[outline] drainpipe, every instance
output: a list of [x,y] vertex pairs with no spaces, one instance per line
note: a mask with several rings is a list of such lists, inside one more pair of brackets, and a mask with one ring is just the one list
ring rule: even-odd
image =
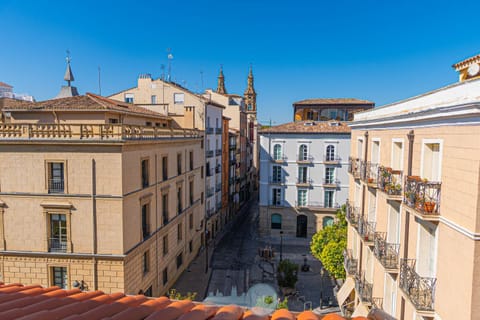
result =
[[[365,163],[364,169],[365,171],[364,175],[365,173],[366,175],[367,166],[366,168],[366,163],[368,156],[368,140],[369,134],[367,130],[364,135],[365,139],[365,150],[363,159]],[[365,213],[365,209],[366,191],[366,187],[364,184],[363,188],[362,197],[362,213],[361,211],[362,217],[363,217]],[[362,172],[361,173],[362,175]]]
[[158,238],[159,232],[156,231],[159,229],[158,222],[158,189],[159,185],[158,181],[158,163],[157,154],[155,154],[155,182],[154,180],[155,186],[155,262],[157,282],[157,288],[160,287],[159,269],[158,260]]
[[[407,135],[408,141],[408,157],[407,172],[407,176],[413,175],[412,174],[413,153],[414,135],[414,131],[412,130],[411,129]],[[404,239],[403,254],[403,258],[406,259],[408,258],[408,253],[409,231],[409,225],[410,215],[409,211],[406,211],[405,218],[405,228]]]
[[96,258],[97,250],[97,229],[96,206],[96,164],[95,159],[92,159],[92,189],[91,193],[92,205],[92,221],[93,237],[92,241],[93,261],[93,289],[98,291],[98,285],[97,262]]
[[411,129],[407,135],[407,136],[409,144],[408,148],[408,160],[407,175],[412,175],[412,171],[413,153],[414,133],[413,129],[412,131]]

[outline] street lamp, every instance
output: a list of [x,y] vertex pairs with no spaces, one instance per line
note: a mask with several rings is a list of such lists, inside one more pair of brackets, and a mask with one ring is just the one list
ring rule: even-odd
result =
[[282,262],[283,258],[283,231],[280,231],[280,262]]

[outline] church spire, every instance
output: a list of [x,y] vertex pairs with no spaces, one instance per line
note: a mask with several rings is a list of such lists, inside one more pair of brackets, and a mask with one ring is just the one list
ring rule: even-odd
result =
[[245,102],[247,107],[247,112],[256,112],[256,93],[254,87],[254,78],[251,64],[250,67],[248,76],[247,81],[247,87],[244,93]]
[[67,50],[67,55],[66,59],[67,65],[64,77],[64,80],[67,81],[68,87],[72,86],[71,85],[71,81],[74,81],[74,77],[71,68],[70,63],[71,61],[70,52],[71,51]]
[[223,71],[223,66],[221,65],[219,74],[218,79],[217,89],[216,91],[217,93],[226,94],[227,92],[225,86]]
[[70,62],[71,64],[71,59],[69,50],[66,51],[67,55],[66,60],[67,64],[66,69],[64,76],[64,80],[67,81],[67,85],[61,87],[61,90],[55,98],[62,98],[69,97],[78,96],[79,94],[76,87],[71,86],[71,82],[75,80],[74,79],[73,73],[71,69]]

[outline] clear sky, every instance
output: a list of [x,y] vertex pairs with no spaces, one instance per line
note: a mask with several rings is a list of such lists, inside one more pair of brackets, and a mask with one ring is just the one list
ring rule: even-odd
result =
[[66,49],[71,50],[74,84],[82,94],[86,92],[98,93],[98,65],[101,69],[102,95],[107,95],[136,85],[137,75],[150,72],[155,78],[162,74],[161,65],[167,65],[167,48],[171,48],[174,58],[172,64],[172,78],[194,91],[201,91],[203,74],[203,88],[215,88],[219,65],[223,65],[227,90],[231,93],[244,93],[249,64],[253,65],[259,117],[261,121],[287,122],[292,120],[292,101],[317,97],[352,97],[371,100],[381,105],[422,93],[457,81],[457,73],[450,67],[454,63],[480,52],[480,27],[478,20],[480,1],[325,0],[305,1],[230,0],[216,1],[144,1],[89,1],[0,0],[0,80],[14,86],[15,92],[33,94],[38,101],[54,97],[63,83]]

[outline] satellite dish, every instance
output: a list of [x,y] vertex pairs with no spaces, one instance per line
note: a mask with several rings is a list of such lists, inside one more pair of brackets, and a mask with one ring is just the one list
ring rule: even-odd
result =
[[246,301],[250,310],[256,315],[265,316],[271,314],[275,310],[278,303],[278,298],[277,293],[274,288],[270,285],[264,283],[260,283],[251,287],[248,291],[246,297]]
[[474,76],[478,74],[480,70],[480,65],[476,63],[471,65],[470,65],[468,69],[467,68],[467,72],[470,76]]

